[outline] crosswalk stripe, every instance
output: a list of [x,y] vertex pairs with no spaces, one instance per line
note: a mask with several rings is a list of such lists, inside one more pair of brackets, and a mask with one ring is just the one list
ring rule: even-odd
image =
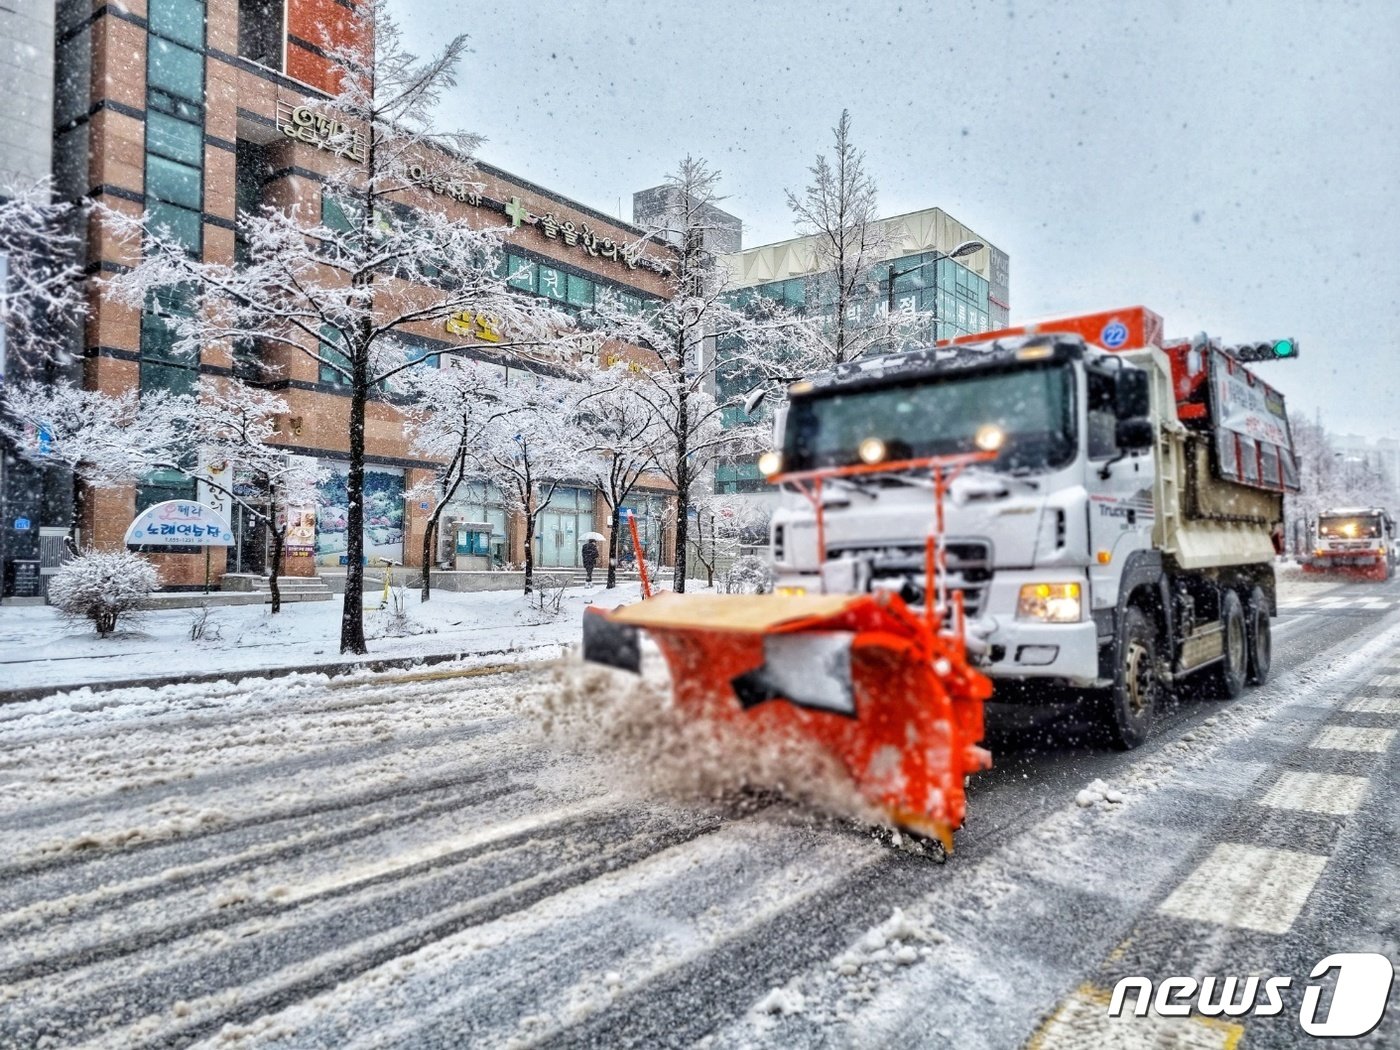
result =
[[1349,699],[1343,706],[1343,710],[1347,712],[1362,713],[1390,714],[1400,714],[1400,697],[1359,696]]
[[1160,905],[1158,911],[1180,918],[1277,934],[1287,933],[1329,860],[1326,856],[1222,842]]
[[1345,815],[1355,812],[1363,800],[1368,782],[1368,778],[1362,777],[1305,772],[1285,772],[1279,779],[1259,800],[1260,804],[1268,807],[1335,815]]
[[1349,726],[1325,726],[1307,746],[1315,749],[1381,753],[1387,751],[1397,731],[1389,729],[1378,729]]

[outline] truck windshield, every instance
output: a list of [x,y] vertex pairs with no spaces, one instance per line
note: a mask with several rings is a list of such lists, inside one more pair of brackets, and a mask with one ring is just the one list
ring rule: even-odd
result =
[[1381,523],[1378,516],[1327,516],[1321,518],[1319,524],[1319,535],[1327,538],[1350,539],[1372,539],[1381,537]]
[[993,466],[1003,470],[1040,471],[1060,466],[1072,459],[1076,450],[1071,371],[1067,364],[1049,363],[1001,371],[944,375],[845,392],[838,388],[794,401],[790,408],[785,438],[784,470],[797,471],[857,463],[860,442],[873,437],[885,442],[888,461],[974,451],[974,438],[979,428],[992,423],[1005,432],[1004,450]]

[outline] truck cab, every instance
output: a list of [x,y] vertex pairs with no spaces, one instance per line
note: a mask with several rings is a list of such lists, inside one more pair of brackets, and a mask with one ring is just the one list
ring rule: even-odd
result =
[[[1114,607],[1122,567],[1152,544],[1154,467],[1144,372],[1078,341],[1028,338],[994,346],[894,355],[792,394],[782,440],[783,470],[794,471],[858,462],[879,441],[889,461],[973,451],[994,427],[1001,437],[997,458],[964,471],[950,487],[945,534],[950,587],[962,589],[972,648],[988,674],[1050,679],[1079,687],[1100,684],[1096,608]],[[915,606],[923,606],[925,542],[930,526],[931,493],[876,476],[832,483],[823,495],[825,560],[818,558],[814,517],[803,505],[779,509],[773,523],[773,552],[779,587],[822,590],[821,576],[849,581],[843,589],[891,589]]]
[[[1178,418],[1178,397],[1208,370],[1202,353],[1189,363],[1183,343],[1179,362],[1157,345],[1107,351],[1074,332],[999,334],[983,341],[932,347],[844,365],[792,386],[777,425],[777,475],[856,463],[875,464],[994,449],[996,455],[964,468],[948,487],[943,531],[949,587],[963,592],[969,651],[997,686],[997,700],[1106,698],[1118,743],[1133,747],[1146,737],[1160,686],[1214,664],[1229,693],[1268,672],[1268,616],[1275,610],[1270,527],[1281,518],[1281,493],[1265,493],[1209,476],[1210,434],[1196,433]],[[793,593],[892,590],[915,607],[925,604],[925,547],[932,526],[933,498],[928,481],[878,471],[830,481],[820,493],[820,513],[802,500],[787,501],[772,518],[772,551],[778,588]],[[1212,496],[1245,514],[1211,510]],[[1221,485],[1241,490],[1222,498]]]

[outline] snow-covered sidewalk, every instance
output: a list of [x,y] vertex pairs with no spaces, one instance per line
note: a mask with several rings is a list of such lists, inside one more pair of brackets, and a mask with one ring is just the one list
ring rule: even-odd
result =
[[[98,639],[89,627],[71,627],[50,607],[0,606],[0,700],[10,691],[77,686],[116,681],[163,680],[187,676],[307,668],[346,662],[337,650],[342,604],[338,596],[330,602],[289,603],[274,617],[266,605],[210,607],[203,638],[191,639],[192,628],[202,611],[194,608],[144,612],[109,639]],[[639,600],[639,584],[629,582],[609,591],[599,584],[568,590],[558,612],[541,610],[538,600],[515,592],[435,593],[429,603],[421,605],[416,590],[403,594],[405,619],[397,624],[391,610],[364,612],[370,652],[361,662],[452,655],[495,655],[510,659],[549,658],[580,638],[583,607],[594,602],[611,606]],[[366,593],[367,605],[378,597]]]

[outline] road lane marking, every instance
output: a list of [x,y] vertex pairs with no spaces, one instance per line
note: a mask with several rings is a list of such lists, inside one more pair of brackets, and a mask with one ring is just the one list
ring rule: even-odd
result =
[[1400,714],[1400,697],[1358,696],[1350,699],[1344,704],[1342,710],[1348,712],[1386,714]]
[[1277,934],[1287,933],[1329,860],[1326,856],[1222,842],[1160,905],[1158,911],[1180,918]]
[[1369,684],[1374,686],[1383,687],[1392,687],[1400,685],[1400,674],[1380,674],[1372,677]]
[[1327,750],[1340,750],[1373,753],[1382,753],[1387,751],[1396,734],[1396,730],[1346,726],[1325,726],[1309,744],[1309,748]]
[[1364,798],[1368,782],[1368,778],[1362,777],[1304,772],[1285,772],[1279,779],[1259,800],[1259,804],[1273,808],[1294,810],[1333,815],[1347,815],[1356,811]]
[[1152,1009],[1144,1017],[1136,1017],[1130,1008],[1118,1019],[1108,1016],[1110,993],[1086,984],[1067,997],[1026,1044],[1026,1050],[1236,1050],[1245,1031],[1242,1025],[1193,1014],[1186,1017],[1164,1017]]

